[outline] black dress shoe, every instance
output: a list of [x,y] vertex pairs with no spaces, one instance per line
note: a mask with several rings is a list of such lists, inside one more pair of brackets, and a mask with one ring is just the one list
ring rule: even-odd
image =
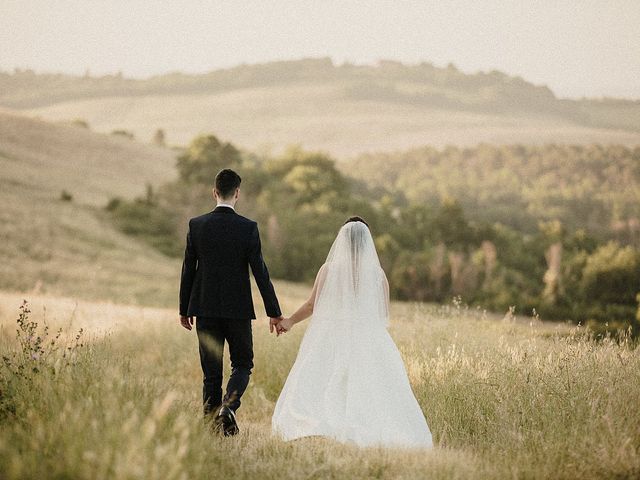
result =
[[218,430],[226,436],[231,436],[235,435],[239,433],[239,428],[236,421],[235,413],[228,406],[223,406],[218,414],[216,418],[216,425]]

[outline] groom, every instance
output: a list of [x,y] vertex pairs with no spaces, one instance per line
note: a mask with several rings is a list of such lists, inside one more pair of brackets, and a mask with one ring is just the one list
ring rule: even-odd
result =
[[[241,403],[240,399],[248,384],[253,364],[252,320],[256,317],[253,306],[249,273],[250,267],[261,294],[270,323],[270,330],[277,326],[282,317],[278,301],[261,253],[261,245],[257,223],[235,213],[235,205],[239,197],[241,177],[231,169],[225,169],[216,174],[214,192],[217,206],[213,211],[190,220],[180,284],[180,323],[185,328],[191,331],[195,316],[201,365],[204,374],[203,387],[203,400],[205,419],[215,414],[214,422],[216,429],[227,436],[237,434],[239,430],[235,414]],[[223,351],[225,340],[228,345],[232,371],[222,398],[223,360]]]

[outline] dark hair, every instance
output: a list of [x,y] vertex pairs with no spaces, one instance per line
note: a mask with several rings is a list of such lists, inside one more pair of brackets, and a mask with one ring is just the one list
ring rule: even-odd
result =
[[370,228],[368,224],[362,217],[356,216],[351,216],[345,221],[344,225],[351,222],[359,222],[363,223],[369,228]]
[[234,171],[230,169],[223,169],[216,175],[215,182],[215,188],[219,196],[223,198],[227,198],[240,186],[241,182],[241,177]]

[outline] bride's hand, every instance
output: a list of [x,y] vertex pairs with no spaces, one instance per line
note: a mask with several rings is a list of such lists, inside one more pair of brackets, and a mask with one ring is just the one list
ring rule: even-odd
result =
[[286,333],[287,332],[291,329],[294,324],[291,320],[290,318],[284,318],[279,322],[277,327],[278,331],[278,335],[282,333]]

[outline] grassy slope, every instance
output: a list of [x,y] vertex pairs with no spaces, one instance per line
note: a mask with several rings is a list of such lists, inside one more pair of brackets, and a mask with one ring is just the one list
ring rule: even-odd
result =
[[[157,185],[174,177],[174,154],[170,151],[92,132],[83,128],[49,123],[17,115],[11,112],[0,111],[0,201],[3,205],[0,216],[0,289],[62,293],[90,298],[107,298],[127,302],[140,302],[167,305],[175,303],[175,284],[179,265],[137,243],[114,229],[101,210],[111,196],[118,195],[130,197],[144,193],[146,181]],[[74,202],[64,202],[58,199],[63,188],[73,194]]]
[[[52,325],[63,324],[70,332],[82,326],[89,329],[90,345],[73,356],[75,363],[52,376],[46,368],[29,383],[14,382],[9,400],[17,417],[6,419],[0,431],[0,468],[3,478],[134,478],[157,479],[209,478],[286,479],[315,478],[404,478],[457,479],[516,478],[547,479],[636,478],[640,473],[639,352],[611,342],[596,343],[568,333],[565,326],[490,320],[460,308],[431,309],[422,305],[392,304],[391,333],[402,353],[413,388],[438,446],[427,452],[356,448],[319,438],[284,443],[270,433],[270,420],[277,397],[296,354],[304,325],[281,338],[269,337],[266,321],[255,322],[255,369],[239,415],[241,434],[233,439],[217,438],[204,429],[200,417],[200,373],[195,335],[178,327],[173,311],[72,301],[33,295],[33,319],[41,322],[45,312]],[[20,298],[0,293],[1,314],[0,349],[8,353],[12,341],[8,331]],[[278,291],[288,312],[300,301],[302,291],[284,286]],[[112,333],[107,337],[96,333],[107,325]]]
[[152,95],[129,97],[110,96],[92,99],[79,99],[31,109],[26,111],[52,120],[85,119],[97,130],[107,132],[120,127],[131,130],[140,138],[149,139],[157,128],[165,128],[170,144],[186,144],[195,134],[213,132],[249,149],[276,148],[295,143],[311,149],[321,149],[338,156],[348,156],[370,151],[403,149],[430,144],[441,146],[447,144],[474,145],[479,142],[502,143],[619,143],[629,145],[640,144],[640,132],[582,126],[551,115],[490,114],[448,110],[409,104],[344,98],[341,84],[331,85],[306,82],[292,85],[242,89],[213,93]]
[[129,197],[143,193],[146,182],[160,184],[175,177],[175,154],[170,150],[131,141],[122,137],[99,134],[85,128],[63,124],[56,124],[25,116],[17,112],[0,109],[0,165],[2,169],[0,180],[4,182],[19,182],[30,190],[37,190],[58,195],[63,188],[72,193],[77,200],[84,204],[103,206],[111,196],[118,195]]

